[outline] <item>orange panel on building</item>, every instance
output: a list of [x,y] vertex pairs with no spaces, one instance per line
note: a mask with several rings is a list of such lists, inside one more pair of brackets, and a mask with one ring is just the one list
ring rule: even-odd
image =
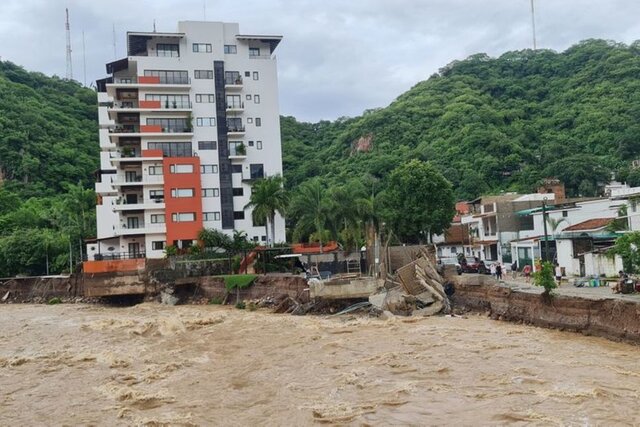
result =
[[149,100],[142,100],[140,101],[139,102],[139,107],[142,108],[161,108],[161,101]]
[[[167,244],[170,245],[177,240],[196,240],[199,232],[203,228],[200,169],[200,159],[197,157],[164,157],[163,162],[164,190],[165,198],[165,218],[166,226]],[[195,221],[185,222],[174,222],[173,215],[182,213],[195,213]],[[186,197],[176,198],[172,197],[172,189],[193,189],[194,197]],[[192,165],[192,173],[171,173],[171,165]]]
[[110,260],[90,261],[83,262],[83,269],[84,273],[101,273],[114,272],[137,271],[145,269],[145,258],[138,258],[136,259]]
[[160,125],[141,125],[140,128],[142,133],[158,132],[162,132],[162,126]]
[[142,157],[163,157],[163,151],[161,150],[142,150]]
[[138,79],[138,83],[143,84],[156,84],[160,83],[160,77],[156,76],[139,76]]

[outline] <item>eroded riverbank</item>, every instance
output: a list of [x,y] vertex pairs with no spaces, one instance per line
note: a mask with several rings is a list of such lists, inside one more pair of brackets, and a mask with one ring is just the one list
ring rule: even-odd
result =
[[140,424],[202,425],[221,424],[307,425],[318,422],[364,424],[449,424],[466,425],[511,423],[570,424],[631,424],[640,422],[637,407],[640,373],[635,346],[575,334],[492,321],[485,317],[451,318],[447,317],[375,319],[353,317],[331,318],[314,316],[296,317],[213,306],[167,306],[144,304],[126,309],[91,305],[13,305],[0,307],[3,328],[0,332],[0,425],[72,424],[121,425]]

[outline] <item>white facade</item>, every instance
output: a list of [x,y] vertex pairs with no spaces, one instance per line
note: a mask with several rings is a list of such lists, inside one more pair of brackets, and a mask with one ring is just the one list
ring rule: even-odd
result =
[[[98,84],[101,159],[100,181],[95,185],[102,202],[97,205],[97,243],[88,245],[87,254],[100,253],[104,258],[119,254],[163,258],[165,245],[195,240],[194,230],[204,228],[218,229],[230,234],[235,230],[245,231],[250,239],[264,244],[268,243],[264,225],[254,226],[251,209],[244,207],[249,203],[252,182],[257,178],[282,174],[282,164],[276,58],[272,54],[282,37],[278,36],[241,36],[238,24],[234,23],[179,21],[177,33],[127,33],[128,57],[106,65],[111,76]],[[175,174],[166,161],[179,158],[201,167],[199,171],[192,171],[191,184],[171,184],[187,177]],[[277,213],[275,223],[275,242],[285,242],[285,220]],[[190,198],[192,208],[186,207],[178,195]]]

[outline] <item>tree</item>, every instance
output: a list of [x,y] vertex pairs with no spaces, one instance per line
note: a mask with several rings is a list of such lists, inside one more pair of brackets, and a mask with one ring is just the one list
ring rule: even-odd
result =
[[618,255],[622,258],[624,271],[628,273],[637,273],[640,269],[640,232],[633,232],[629,233],[625,233],[617,239],[613,248],[609,250],[609,255],[613,256]]
[[326,189],[319,179],[312,179],[299,186],[291,201],[290,208],[292,214],[297,220],[296,229],[293,234],[299,237],[306,231],[315,232],[320,244],[320,250],[322,253],[325,230],[327,222],[331,215],[331,203]]
[[[275,243],[275,216],[276,212],[283,216],[289,201],[288,195],[283,185],[283,180],[281,176],[277,175],[260,179],[253,183],[251,195],[249,203],[244,208],[253,208],[253,217],[256,222],[264,220],[266,233],[272,237],[269,239],[271,248]],[[269,234],[269,224],[272,228]]]
[[451,184],[429,163],[422,162],[418,160],[412,160],[391,172],[385,197],[386,217],[392,229],[399,238],[404,241],[430,241],[432,234],[441,234],[448,228],[455,213],[455,201]]

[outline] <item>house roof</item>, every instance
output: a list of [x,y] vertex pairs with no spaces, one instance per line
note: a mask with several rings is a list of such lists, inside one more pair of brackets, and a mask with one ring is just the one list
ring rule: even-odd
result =
[[603,229],[616,218],[594,218],[568,227],[563,230],[563,232],[593,231]]
[[291,248],[294,253],[301,254],[313,254],[326,253],[335,251],[339,249],[338,243],[335,241],[330,241],[323,244],[321,253],[320,248],[320,243],[300,243],[292,244]]

